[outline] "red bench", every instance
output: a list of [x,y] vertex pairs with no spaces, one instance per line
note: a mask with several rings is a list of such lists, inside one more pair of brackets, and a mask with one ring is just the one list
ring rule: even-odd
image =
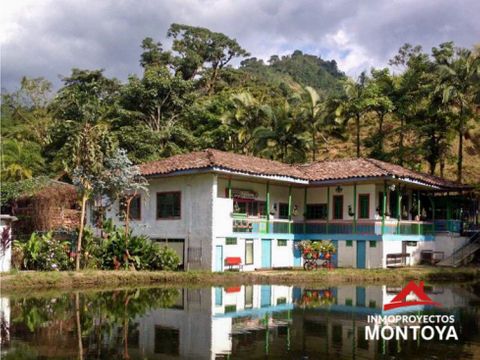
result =
[[238,267],[238,268],[240,271],[243,267],[242,262],[240,257],[228,257],[226,258],[225,259],[225,266],[228,266],[230,271],[231,270],[234,268],[232,267]]

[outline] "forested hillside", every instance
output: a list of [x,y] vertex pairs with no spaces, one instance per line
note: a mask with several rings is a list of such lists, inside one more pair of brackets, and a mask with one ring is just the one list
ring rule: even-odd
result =
[[[288,56],[271,56],[267,62],[252,57],[235,39],[207,29],[172,23],[167,35],[172,41],[172,47],[167,49],[153,39],[145,38],[139,49],[139,61],[143,70],[141,76],[131,75],[126,82],[106,77],[102,69],[75,69],[63,79],[63,86],[55,92],[46,78],[24,78],[16,91],[2,91],[2,155],[1,159],[2,181],[12,182],[41,175],[66,178],[79,151],[100,150],[108,143],[108,148],[124,148],[133,162],[137,163],[209,147],[275,159],[290,163],[342,157],[373,157],[465,182],[480,184],[480,49],[456,48],[453,43],[443,43],[429,51],[406,44],[390,62],[395,74],[388,68],[368,70],[357,79],[348,78],[337,66],[335,61],[296,51]],[[83,144],[83,150],[74,144]]]

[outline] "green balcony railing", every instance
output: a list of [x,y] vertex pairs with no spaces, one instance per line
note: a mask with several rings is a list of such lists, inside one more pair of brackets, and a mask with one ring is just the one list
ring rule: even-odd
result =
[[327,222],[325,221],[290,222],[287,220],[268,220],[261,218],[255,218],[237,217],[233,219],[233,232],[240,233],[281,234],[347,234],[370,235],[379,235],[383,234],[392,235],[431,235],[437,232],[447,231],[456,232],[460,232],[460,224],[458,221],[446,220],[437,220],[433,222],[403,221],[400,222],[392,220],[386,221],[382,231],[382,222],[379,220],[362,220],[357,222],[344,220]]

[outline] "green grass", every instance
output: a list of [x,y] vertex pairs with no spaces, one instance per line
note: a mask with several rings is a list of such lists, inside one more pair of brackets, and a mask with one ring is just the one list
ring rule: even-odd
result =
[[163,285],[176,286],[204,286],[250,284],[258,284],[262,283],[291,285],[298,284],[326,284],[331,285],[352,283],[372,284],[376,283],[389,284],[400,284],[410,280],[423,280],[427,282],[464,282],[477,280],[480,273],[480,268],[460,268],[413,267],[400,269],[351,269],[319,270],[308,272],[301,270],[278,270],[247,272],[236,272],[214,273],[203,271],[173,272],[127,271],[108,271],[86,270],[78,272],[53,272],[17,271],[0,274],[1,288],[3,292],[13,292],[30,289],[40,290],[57,289],[100,289],[107,288],[153,286]]

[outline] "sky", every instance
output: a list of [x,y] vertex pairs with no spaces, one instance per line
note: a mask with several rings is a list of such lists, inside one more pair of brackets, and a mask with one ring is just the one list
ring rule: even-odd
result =
[[1,0],[0,8],[1,87],[10,91],[16,89],[22,76],[44,77],[60,87],[62,76],[68,76],[72,68],[91,69],[104,68],[106,75],[126,80],[129,74],[141,73],[139,63],[141,40],[148,36],[163,43],[166,49],[170,45],[165,33],[173,22],[208,28],[234,38],[253,56],[267,60],[274,54],[285,55],[299,49],[327,60],[335,59],[340,69],[353,77],[372,67],[385,67],[401,45],[407,42],[421,45],[427,51],[443,42],[453,40],[458,46],[471,47],[480,42],[480,0],[243,0],[10,0]]

